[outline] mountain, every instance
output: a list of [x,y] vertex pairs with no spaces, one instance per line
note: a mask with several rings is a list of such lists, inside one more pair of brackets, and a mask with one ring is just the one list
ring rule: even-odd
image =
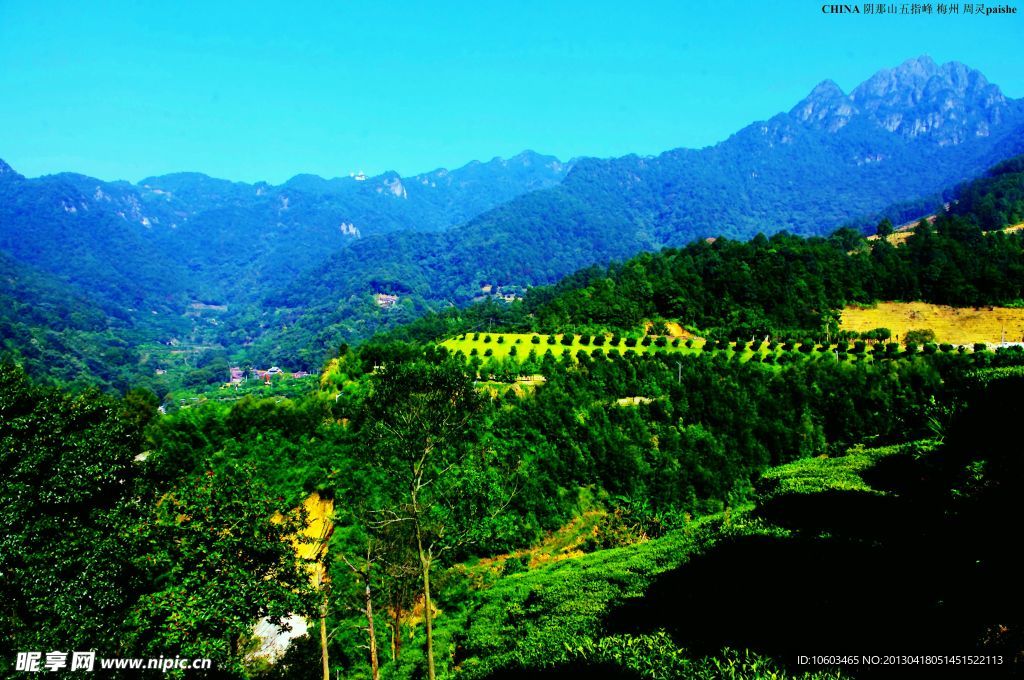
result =
[[0,251],[85,292],[110,315],[124,319],[153,340],[216,348],[238,359],[314,368],[341,342],[355,342],[435,309],[488,297],[515,298],[531,286],[553,282],[579,268],[712,236],[746,239],[760,233],[825,234],[842,225],[878,219],[887,206],[900,205],[899,221],[935,210],[956,184],[977,176],[996,162],[1024,151],[1024,101],[1007,98],[976,69],[921,57],[876,74],[847,94],[832,81],[823,81],[790,110],[748,126],[717,145],[701,149],[674,149],[654,157],[586,158],[567,163],[532,153],[404,178],[394,173],[326,179],[302,174],[281,185],[237,183],[186,172],[137,182],[104,182],[72,173],[27,180],[4,165],[0,174]]
[[572,165],[528,151],[511,158],[472,163],[454,170],[441,169],[406,179],[392,172],[376,177],[354,176],[329,180],[303,174],[279,186],[233,182],[195,173],[181,173],[144,179],[136,184],[104,181],[70,172],[28,180],[0,160],[0,253],[67,288],[70,295],[86,296],[106,315],[150,341],[186,343],[199,346],[218,346],[224,342],[216,318],[196,313],[196,308],[251,306],[272,289],[283,285],[362,238],[397,231],[420,233],[450,228],[525,192],[557,185]]
[[[1007,98],[979,72],[957,63],[939,65],[926,56],[878,73],[846,95],[834,82],[824,81],[790,111],[750,125],[719,144],[701,150],[676,149],[654,157],[629,156],[617,159],[579,159],[560,186],[520,197],[478,217],[458,229],[425,238],[398,233],[375,239],[366,239],[267,298],[265,317],[288,328],[288,333],[270,332],[259,347],[269,357],[293,356],[302,343],[314,337],[320,351],[388,323],[388,314],[403,322],[423,309],[466,303],[490,290],[520,290],[526,286],[551,282],[582,267],[711,236],[739,239],[786,230],[797,235],[827,234],[839,226],[879,212],[889,206],[928,197],[918,215],[931,211],[954,185],[978,175],[999,160],[1024,151],[1024,101]],[[373,293],[397,293],[407,306],[399,313],[376,310],[368,300]]]

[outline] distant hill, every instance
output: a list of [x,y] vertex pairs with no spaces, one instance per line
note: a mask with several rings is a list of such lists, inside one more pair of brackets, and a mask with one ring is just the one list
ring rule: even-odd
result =
[[[922,56],[878,73],[847,94],[831,81],[823,81],[789,111],[752,124],[717,145],[701,149],[676,149],[657,156],[575,160],[570,163],[532,153],[404,178],[390,172],[374,178],[298,176],[281,185],[235,183],[189,172],[150,178],[134,185],[67,174],[26,180],[4,164],[0,169],[0,252],[58,278],[154,341],[182,338],[242,360],[314,369],[341,342],[355,342],[434,310],[487,298],[515,299],[533,285],[552,283],[579,269],[710,236],[742,240],[759,233],[826,234],[843,224],[871,224],[889,206],[899,222],[935,211],[955,185],[1024,150],[1024,101],[1007,98],[979,72],[957,62],[940,65]],[[214,319],[188,315],[193,302],[228,307]]]
[[957,63],[939,65],[925,56],[876,74],[847,95],[831,81],[824,81],[790,111],[751,125],[716,146],[698,150],[677,149],[652,158],[580,159],[560,186],[520,197],[478,217],[458,229],[425,237],[399,233],[365,240],[267,298],[269,316],[288,327],[288,333],[269,332],[257,346],[269,356],[294,355],[297,344],[312,338],[320,351],[388,323],[389,318],[368,304],[369,295],[383,289],[405,295],[406,313],[390,315],[403,322],[423,309],[464,304],[481,295],[484,287],[513,289],[551,282],[582,267],[715,235],[738,239],[785,230],[798,235],[824,234],[900,203],[897,216],[931,212],[953,185],[981,174],[989,166],[1024,149],[1024,102],[1007,98],[979,72]]
[[571,167],[555,158],[527,151],[512,158],[472,163],[454,170],[441,169],[406,179],[391,172],[377,177],[320,178],[304,174],[280,185],[236,183],[190,172],[148,178],[136,184],[104,181],[70,172],[28,180],[0,160],[0,254],[67,289],[68,297],[88,298],[110,319],[130,330],[131,337],[163,342],[186,337],[199,345],[237,347],[226,327],[197,322],[189,306],[194,302],[226,305],[231,309],[249,309],[270,291],[285,284],[363,238],[398,231],[424,233],[449,228],[525,192],[555,186]]

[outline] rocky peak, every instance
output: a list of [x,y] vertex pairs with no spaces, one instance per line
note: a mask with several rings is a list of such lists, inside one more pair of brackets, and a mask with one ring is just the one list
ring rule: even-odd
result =
[[987,136],[992,126],[1001,124],[1013,108],[998,87],[988,82],[983,73],[956,62],[938,65],[929,57],[924,56],[904,62],[896,68],[880,71],[851,92],[851,99],[857,108],[869,115],[875,122],[888,130],[908,137],[929,136],[941,144],[956,144],[971,136]]
[[993,128],[1009,120],[1024,117],[1024,105],[1008,99],[978,71],[956,62],[939,65],[931,57],[921,56],[904,62],[895,68],[881,70],[847,95],[831,80],[823,81],[802,101],[790,111],[790,119],[805,127],[834,132],[844,127],[856,117],[907,138],[925,138],[938,145],[960,144],[968,138],[989,136]]
[[822,127],[831,131],[835,131],[846,125],[851,117],[857,112],[850,99],[833,80],[825,80],[816,86],[807,97],[791,110],[790,114],[802,122],[817,127]]

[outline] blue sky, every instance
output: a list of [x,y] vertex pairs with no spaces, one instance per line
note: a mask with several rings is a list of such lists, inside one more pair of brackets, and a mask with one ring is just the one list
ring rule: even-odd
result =
[[299,8],[260,2],[50,2],[0,0],[0,157],[27,176],[70,170],[110,179],[137,180],[153,174],[190,170],[238,180],[280,182],[302,171],[333,177],[360,170],[373,174],[392,169],[406,175],[530,149],[559,156],[615,156],[713,144],[751,122],[789,109],[822,79],[833,78],[846,92],[875,72],[926,52],[940,62],[958,60],[981,70],[1009,96],[1024,97],[1023,17],[827,16],[816,1],[535,2],[347,1],[305,3]]

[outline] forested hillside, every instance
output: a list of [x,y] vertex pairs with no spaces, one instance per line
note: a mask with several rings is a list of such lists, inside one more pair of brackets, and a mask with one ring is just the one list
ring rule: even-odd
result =
[[[415,310],[465,304],[489,286],[514,291],[528,285],[550,284],[582,267],[624,259],[640,251],[681,246],[698,238],[723,236],[740,241],[781,231],[803,236],[828,234],[846,222],[858,227],[876,224],[886,213],[897,223],[932,212],[952,197],[953,185],[979,175],[995,163],[1024,150],[1024,109],[1019,101],[1006,98],[978,72],[952,62],[941,66],[924,57],[879,73],[846,95],[833,83],[824,82],[789,112],[750,125],[718,145],[700,150],[676,149],[652,158],[580,159],[559,187],[526,195],[476,218],[462,228],[426,240],[397,233],[381,240],[368,239],[267,298],[261,322],[268,330],[254,351],[271,358],[292,355],[310,339],[321,347],[366,336],[366,303],[373,292],[397,292]],[[256,335],[256,323],[248,322],[249,335]]]
[[[670,150],[658,156],[576,160],[570,163],[532,153],[408,177],[359,175],[330,179],[301,175],[280,186],[238,183],[189,172],[146,179],[135,185],[67,174],[28,180],[6,166],[0,174],[0,251],[90,297],[109,316],[124,320],[143,344],[185,346],[190,363],[179,362],[178,373],[200,379],[191,366],[252,363],[316,370],[340,342],[356,343],[430,312],[488,297],[513,300],[533,286],[551,284],[577,270],[712,236],[740,241],[785,230],[793,235],[825,235],[842,225],[874,226],[886,212],[895,223],[932,212],[953,198],[953,186],[1023,149],[1024,107],[965,65],[919,58],[879,73],[847,94],[825,81],[789,111],[753,124],[711,148]],[[763,325],[759,319],[738,320],[737,327]],[[783,314],[772,323],[794,323]]]
[[[842,307],[853,303],[870,304],[880,300],[916,300],[956,306],[1020,305],[1024,295],[1024,242],[1020,230],[1004,231],[1003,227],[1018,224],[1024,214],[1024,177],[1019,156],[994,166],[984,177],[957,188],[949,208],[932,221],[922,220],[899,247],[883,239],[866,238],[856,230],[843,227],[827,237],[805,238],[783,233],[742,242],[723,238],[696,241],[682,248],[669,248],[604,267],[587,267],[551,286],[530,288],[522,301],[509,305],[488,302],[429,315],[390,334],[394,339],[434,340],[468,332],[493,331],[556,333],[568,330],[592,335],[612,331],[639,336],[648,321],[680,323],[702,337],[727,340],[773,337],[776,341],[838,338]],[[892,223],[885,219],[877,226],[880,233],[891,233]]]

